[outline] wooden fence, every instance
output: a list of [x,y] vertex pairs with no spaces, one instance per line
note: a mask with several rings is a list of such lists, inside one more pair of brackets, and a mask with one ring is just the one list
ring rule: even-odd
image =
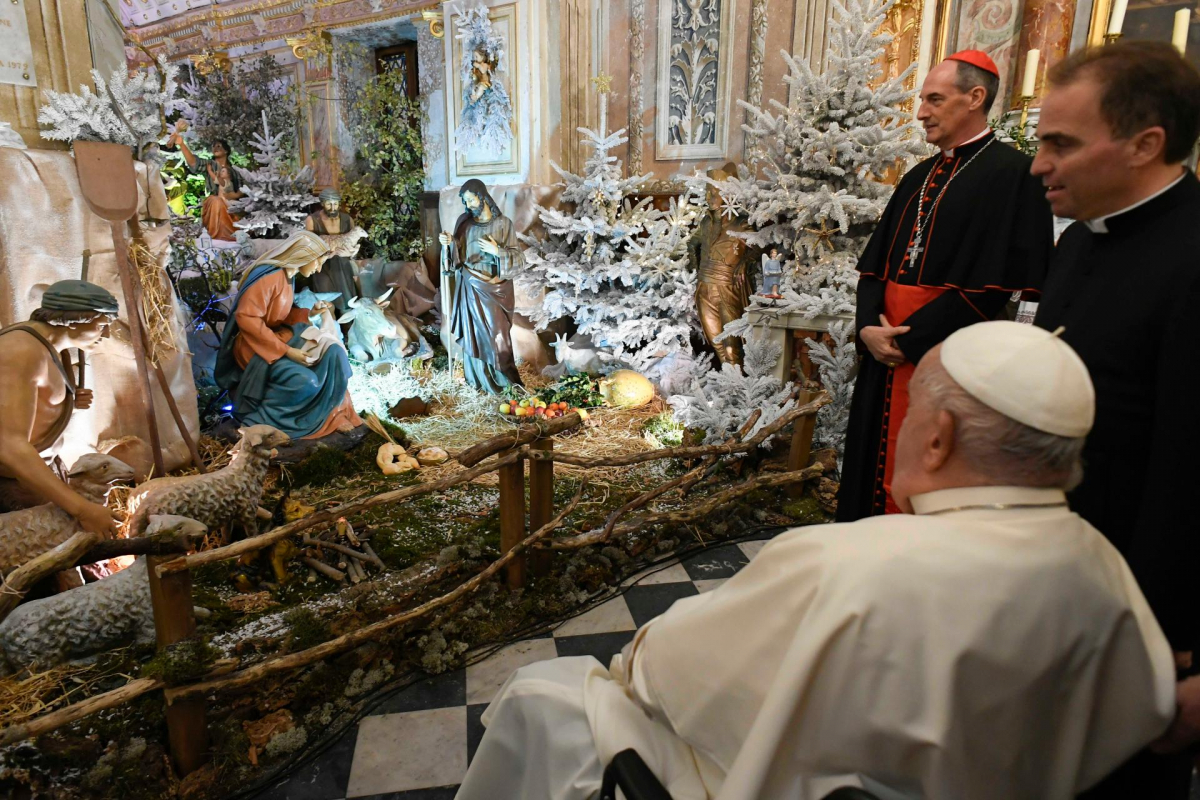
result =
[[[163,690],[171,756],[180,776],[202,767],[209,757],[206,712],[207,695],[215,691],[249,685],[267,676],[299,668],[353,648],[424,617],[463,598],[503,570],[508,587],[524,587],[529,576],[544,575],[550,568],[553,550],[568,550],[601,544],[653,525],[691,522],[702,518],[728,503],[758,489],[779,486],[794,488],[832,468],[828,459],[809,465],[813,426],[818,409],[830,401],[827,393],[797,393],[797,407],[746,439],[759,417],[757,410],[738,433],[720,444],[670,448],[607,458],[588,458],[554,450],[554,436],[582,423],[577,413],[523,427],[478,443],[454,457],[466,470],[437,481],[395,490],[314,514],[226,546],[191,554],[163,554],[163,549],[143,540],[119,540],[96,552],[106,558],[120,552],[147,553],[158,648],[192,637],[196,629],[192,596],[191,568],[234,559],[289,537],[380,505],[392,504],[459,485],[498,471],[501,557],[448,593],[311,648],[242,667],[237,659],[224,660],[195,682],[173,687],[156,678],[143,678],[0,731],[0,747],[52,731],[95,712],[127,703],[148,692]],[[590,467],[628,466],[663,459],[682,459],[700,462],[685,474],[649,490],[610,514],[602,527],[570,537],[543,542],[575,508],[582,495],[583,485],[568,504],[554,514],[554,462]],[[747,453],[794,423],[787,471],[752,477],[679,510],[647,513],[622,522],[626,517],[674,488],[686,492],[716,471],[720,457]],[[529,506],[526,510],[526,464],[528,464]]]

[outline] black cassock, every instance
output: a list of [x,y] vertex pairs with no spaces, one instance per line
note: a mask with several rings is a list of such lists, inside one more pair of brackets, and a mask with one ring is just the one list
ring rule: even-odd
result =
[[[849,521],[889,511],[890,456],[907,404],[907,382],[922,356],[958,329],[1000,316],[1014,291],[1039,290],[1053,247],[1052,215],[1040,182],[1029,174],[1031,159],[990,135],[919,163],[902,178],[858,263],[860,275],[857,297],[856,330],[880,324],[879,315],[886,314],[891,325],[911,325],[911,332],[895,338],[908,363],[891,369],[876,361],[861,344],[862,360],[852,401],[837,513],[838,521]],[[919,192],[929,176],[922,216],[925,224],[922,248],[913,262],[909,256],[918,224]]]
[[[1096,419],[1084,449],[1084,482],[1068,496],[1073,509],[1101,531],[1125,557],[1174,650],[1195,652],[1200,644],[1200,551],[1196,495],[1200,490],[1200,415],[1200,363],[1200,182],[1190,172],[1176,186],[1142,205],[1104,221],[1107,232],[1093,232],[1084,222],[1071,225],[1059,242],[1034,324],[1051,331],[1063,326],[1062,338],[1076,350],[1089,369],[1096,391]],[[1187,757],[1170,759],[1142,753],[1086,796],[1090,798],[1187,798],[1190,769]]]

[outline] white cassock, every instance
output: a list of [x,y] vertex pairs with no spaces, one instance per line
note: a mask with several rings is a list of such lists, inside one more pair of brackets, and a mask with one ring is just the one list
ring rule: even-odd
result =
[[681,600],[643,628],[607,670],[591,657],[554,659],[516,671],[482,717],[487,730],[458,795],[459,800],[583,800],[597,795],[604,765],[625,748],[634,747],[677,800],[818,800],[837,786],[861,786],[885,798],[997,800],[1072,798],[1165,731],[1175,710],[1173,654],[1123,559],[1100,533],[1067,509],[1061,490],[990,487],[938,491],[913,498],[917,515],[894,515],[789,531],[770,541],[742,571],[713,592]]

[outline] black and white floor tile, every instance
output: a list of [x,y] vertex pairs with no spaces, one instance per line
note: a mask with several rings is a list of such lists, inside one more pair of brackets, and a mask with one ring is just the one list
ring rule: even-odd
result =
[[551,633],[506,645],[486,659],[462,669],[420,681],[383,700],[327,750],[301,766],[255,799],[261,800],[451,800],[484,733],[480,718],[488,703],[515,669],[534,662],[561,656],[593,655],[605,665],[633,636],[638,627],[666,610],[678,599],[712,590],[739,571],[761,548],[765,539],[713,547],[633,576],[622,584],[622,593],[559,625]]

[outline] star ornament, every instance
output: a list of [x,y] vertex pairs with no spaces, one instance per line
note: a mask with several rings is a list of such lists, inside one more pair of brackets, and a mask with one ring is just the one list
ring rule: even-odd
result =
[[613,79],[611,75],[597,75],[591,79],[598,93],[603,94],[607,94],[611,92],[611,84]]
[[803,228],[804,231],[817,237],[818,241],[818,247],[822,244],[826,245],[831,251],[836,249],[831,240],[834,235],[840,232],[840,228],[837,227],[830,229],[827,224],[827,220],[822,219],[820,228]]

